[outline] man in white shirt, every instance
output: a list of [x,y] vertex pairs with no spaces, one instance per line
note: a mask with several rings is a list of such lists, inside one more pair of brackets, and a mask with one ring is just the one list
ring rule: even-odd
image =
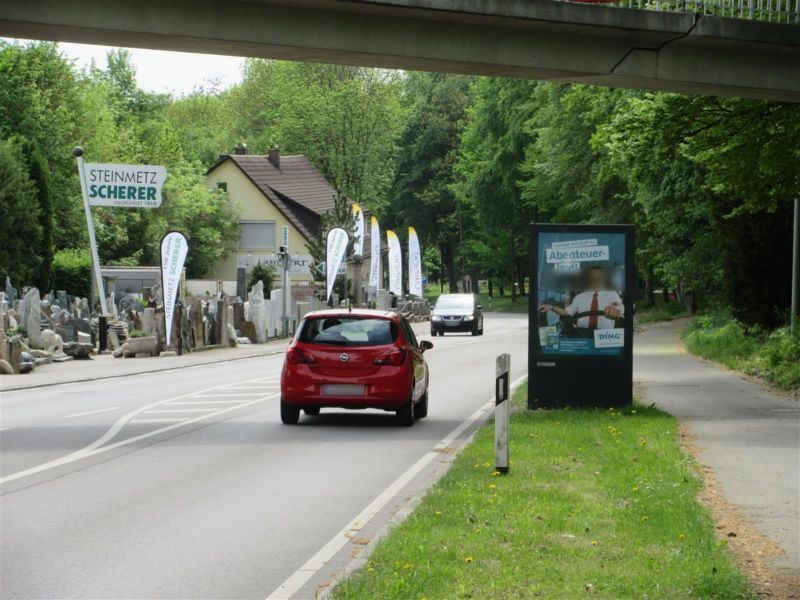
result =
[[622,318],[624,314],[624,305],[617,291],[606,290],[606,276],[603,267],[591,267],[587,272],[587,290],[576,295],[569,306],[563,308],[545,303],[539,307],[540,312],[552,311],[561,316],[565,317],[587,312],[600,313],[579,317],[575,325],[580,328],[592,331],[596,329],[610,329],[616,327],[615,320]]

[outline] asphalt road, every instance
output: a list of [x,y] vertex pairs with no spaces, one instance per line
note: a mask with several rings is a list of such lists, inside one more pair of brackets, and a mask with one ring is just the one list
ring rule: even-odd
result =
[[409,429],[395,427],[392,413],[325,411],[318,417],[301,417],[300,426],[281,426],[278,408],[278,380],[282,356],[269,356],[130,377],[3,393],[0,399],[0,592],[3,598],[222,598],[311,597],[317,586],[345,567],[353,556],[444,469],[452,448],[460,446],[485,415],[494,387],[494,359],[500,352],[512,353],[512,381],[525,373],[527,357],[525,315],[486,315],[485,337],[455,336],[435,339],[435,348],[427,354],[431,371],[430,416]]

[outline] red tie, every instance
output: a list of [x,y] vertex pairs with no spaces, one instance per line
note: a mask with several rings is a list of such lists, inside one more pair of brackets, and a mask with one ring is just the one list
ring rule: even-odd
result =
[[[589,329],[593,330],[597,329],[598,323],[598,315],[592,314],[589,318]],[[594,312],[599,310],[598,295],[595,291],[592,301],[590,310]]]

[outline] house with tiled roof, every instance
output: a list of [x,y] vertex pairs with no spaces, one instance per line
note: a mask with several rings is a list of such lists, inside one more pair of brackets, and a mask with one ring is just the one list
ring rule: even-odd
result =
[[270,151],[268,155],[248,154],[245,147],[238,147],[236,153],[222,155],[207,171],[207,186],[226,190],[232,206],[240,216],[240,238],[226,259],[214,267],[206,278],[227,281],[236,281],[238,268],[250,268],[259,262],[276,265],[279,246],[287,246],[292,257],[291,278],[294,282],[314,280],[311,274],[311,259],[306,243],[318,233],[321,222],[321,215],[333,207],[336,190],[304,155],[281,156],[277,148]]

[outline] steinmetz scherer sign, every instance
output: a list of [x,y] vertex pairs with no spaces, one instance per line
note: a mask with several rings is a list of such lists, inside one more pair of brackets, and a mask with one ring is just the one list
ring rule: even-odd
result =
[[117,164],[86,163],[84,167],[87,194],[90,205],[96,206],[136,208],[159,208],[162,202],[162,189],[167,176],[166,168],[162,166]]

